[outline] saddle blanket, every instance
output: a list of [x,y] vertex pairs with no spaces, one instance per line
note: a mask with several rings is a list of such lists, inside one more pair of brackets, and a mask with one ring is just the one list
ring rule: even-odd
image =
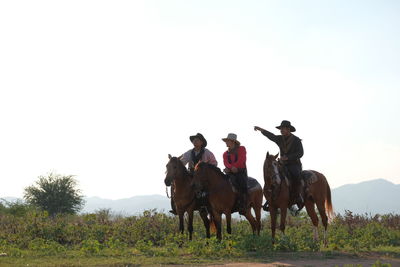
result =
[[313,171],[309,170],[304,170],[303,172],[302,170],[301,176],[303,179],[306,185],[310,185],[318,181],[318,177],[317,176]]
[[[259,187],[261,188],[260,185],[256,179],[251,177],[248,177],[247,183],[247,187],[248,191],[249,192]],[[232,189],[235,193],[239,192],[237,183],[236,183],[235,179],[231,179],[234,177],[228,177],[230,178],[229,181],[231,183]]]

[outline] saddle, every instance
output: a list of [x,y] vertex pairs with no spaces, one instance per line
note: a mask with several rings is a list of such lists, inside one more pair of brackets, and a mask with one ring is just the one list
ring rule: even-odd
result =
[[[230,182],[232,189],[233,192],[238,193],[238,194],[235,201],[234,207],[233,207],[231,212],[238,212],[242,215],[244,215],[244,211],[241,213],[241,208],[244,209],[245,203],[247,202],[246,198],[249,196],[242,198],[244,197],[239,195],[242,191],[240,188],[239,184],[236,177],[232,175],[228,175],[228,181]],[[252,178],[253,177],[248,177],[247,180],[247,195],[254,189],[258,186],[260,185],[259,184],[256,179]],[[243,204],[242,201],[246,201]]]

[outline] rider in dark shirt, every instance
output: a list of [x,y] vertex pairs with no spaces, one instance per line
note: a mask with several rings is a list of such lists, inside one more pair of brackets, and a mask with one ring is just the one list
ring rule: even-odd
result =
[[301,139],[291,133],[296,131],[295,127],[293,127],[289,121],[284,120],[276,128],[280,130],[281,135],[276,135],[268,131],[257,126],[254,127],[254,130],[259,131],[269,139],[277,144],[280,150],[280,160],[283,164],[286,169],[293,184],[294,188],[293,193],[295,197],[295,202],[298,207],[298,211],[304,207],[304,200],[302,192],[303,188],[300,175],[302,171],[302,164],[300,159],[303,155],[303,148],[302,144]]

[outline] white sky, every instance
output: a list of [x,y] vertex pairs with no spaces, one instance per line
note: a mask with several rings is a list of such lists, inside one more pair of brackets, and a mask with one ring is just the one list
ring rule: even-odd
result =
[[303,165],[305,169],[315,169],[325,174],[332,188],[345,184],[380,178],[400,184],[400,109],[399,105],[400,93],[400,1],[111,1],[0,1],[0,179],[4,182],[0,189],[0,197],[11,196],[22,197],[24,188],[34,183],[39,175],[44,175],[51,171],[76,175],[84,195],[115,199],[148,194],[165,194],[163,182],[168,153],[178,156],[192,147],[188,137],[201,131],[208,141],[208,147],[216,156],[222,168],[222,154],[226,148],[221,138],[234,131],[248,150],[248,172],[263,184],[262,166],[266,151],[277,153],[278,147],[252,128],[257,125],[279,134],[275,128],[283,119],[290,120],[297,129],[296,135],[303,139],[304,150]]

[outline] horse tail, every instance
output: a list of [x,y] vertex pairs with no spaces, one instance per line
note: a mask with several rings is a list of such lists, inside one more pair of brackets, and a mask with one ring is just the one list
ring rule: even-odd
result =
[[331,192],[330,187],[328,183],[326,183],[326,189],[327,195],[325,201],[325,206],[327,213],[328,219],[330,220],[334,217],[333,210],[332,202],[331,197]]
[[216,225],[212,214],[210,214],[210,231],[212,234],[216,234],[217,232]]

